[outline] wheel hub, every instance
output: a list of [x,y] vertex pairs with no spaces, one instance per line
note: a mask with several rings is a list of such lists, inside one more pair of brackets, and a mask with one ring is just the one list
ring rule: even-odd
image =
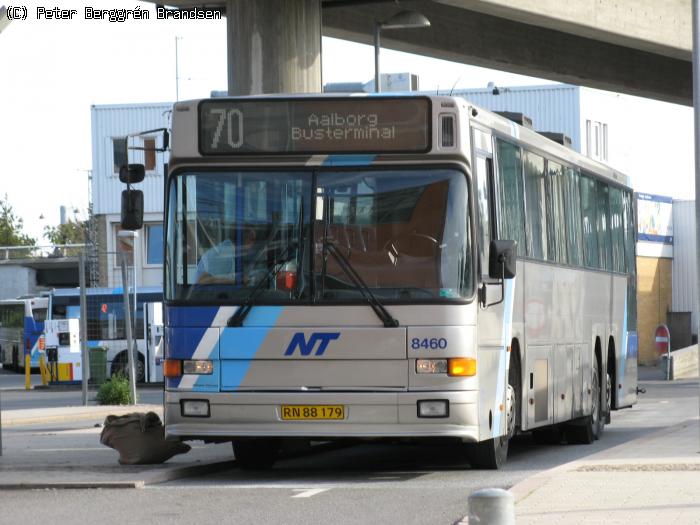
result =
[[515,433],[515,409],[516,397],[514,388],[510,384],[507,386],[506,397],[506,407],[507,429],[507,435],[510,439]]

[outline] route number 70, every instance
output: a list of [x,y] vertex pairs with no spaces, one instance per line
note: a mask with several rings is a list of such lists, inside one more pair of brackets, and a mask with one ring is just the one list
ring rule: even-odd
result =
[[217,126],[211,144],[211,149],[218,149],[221,139],[221,135],[225,127],[226,133],[226,142],[231,148],[235,149],[239,148],[243,143],[243,117],[242,112],[238,109],[212,109],[211,113],[218,116]]

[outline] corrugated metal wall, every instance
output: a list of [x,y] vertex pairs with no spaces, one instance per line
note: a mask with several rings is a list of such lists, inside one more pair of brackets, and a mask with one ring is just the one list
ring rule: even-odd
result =
[[564,133],[572,139],[572,147],[577,151],[581,151],[579,118],[580,104],[580,90],[576,85],[554,85],[511,87],[499,88],[498,95],[493,95],[493,89],[477,89],[455,90],[451,93],[456,96],[462,96],[476,105],[492,111],[509,111],[522,113],[532,119],[534,129],[538,131],[546,131]]
[[[92,188],[93,214],[98,215],[120,212],[121,200],[121,193],[125,186],[118,180],[118,173],[114,173],[113,138],[123,137],[128,134],[159,128],[169,128],[172,104],[168,103],[151,104],[98,105],[92,107],[92,154],[93,172]],[[168,161],[168,153],[156,153],[156,169],[147,173],[145,180],[134,187],[144,192],[144,212],[163,212],[163,164]],[[143,162],[144,154],[139,151],[129,151],[129,162]],[[161,134],[155,134],[157,147],[162,147]],[[143,146],[140,142],[132,139],[129,146]]]
[[697,252],[696,248],[695,207],[695,200],[673,200],[673,250],[674,254],[672,272],[672,311],[677,312],[692,312],[692,332],[697,335],[697,275],[696,262]]

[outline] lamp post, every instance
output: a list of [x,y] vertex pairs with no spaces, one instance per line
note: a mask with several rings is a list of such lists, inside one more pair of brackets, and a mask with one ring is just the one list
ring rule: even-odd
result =
[[382,29],[402,29],[430,27],[430,21],[422,14],[412,10],[405,10],[397,13],[385,21],[375,21],[374,32],[375,68],[375,92],[381,92],[380,77],[380,66],[379,62],[380,50],[380,34]]
[[136,319],[138,314],[137,291],[138,276],[141,265],[139,244],[140,246],[138,231],[126,230],[122,230],[117,233],[117,237],[123,239],[132,239],[133,276],[133,317],[132,319],[130,300],[128,296],[128,284],[126,258],[126,251],[120,253],[121,259],[122,282],[124,299],[125,323],[128,347],[127,352],[131,394],[133,403],[137,403],[136,390],[136,384],[137,380],[136,367],[138,353],[137,346],[135,342],[137,337],[133,332],[136,327]]

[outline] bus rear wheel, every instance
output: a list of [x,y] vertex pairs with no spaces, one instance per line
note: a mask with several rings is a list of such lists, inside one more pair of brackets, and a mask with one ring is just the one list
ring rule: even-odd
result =
[[593,370],[591,385],[591,414],[575,421],[567,426],[566,431],[567,441],[571,444],[589,444],[598,439],[601,431],[601,393],[600,382],[599,365],[597,362]]
[[269,438],[261,439],[238,439],[232,441],[232,446],[235,459],[239,466],[245,470],[260,469],[268,469],[273,466],[277,458],[279,451],[279,445],[275,439]]

